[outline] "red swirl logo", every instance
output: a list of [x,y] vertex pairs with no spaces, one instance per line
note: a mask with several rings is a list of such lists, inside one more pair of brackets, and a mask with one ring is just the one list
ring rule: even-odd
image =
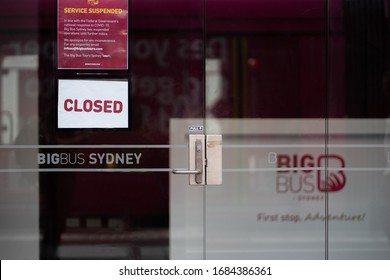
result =
[[345,166],[345,162],[343,158],[338,155],[319,155],[317,166],[320,167],[328,167],[324,170],[317,170],[318,186],[318,190],[322,192],[328,191],[329,192],[334,192],[339,191],[345,187],[346,183],[346,176],[344,170],[337,170],[338,168],[343,169]]

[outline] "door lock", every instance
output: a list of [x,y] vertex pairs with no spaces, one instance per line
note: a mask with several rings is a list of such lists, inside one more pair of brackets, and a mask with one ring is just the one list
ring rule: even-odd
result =
[[190,134],[188,146],[189,150],[189,170],[175,169],[171,172],[175,174],[185,174],[189,175],[189,185],[218,185],[222,183],[222,135],[207,135],[207,136],[200,134]]

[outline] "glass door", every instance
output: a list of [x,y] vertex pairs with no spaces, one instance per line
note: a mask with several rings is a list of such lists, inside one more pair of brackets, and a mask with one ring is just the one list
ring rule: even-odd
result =
[[207,125],[207,131],[219,129],[224,136],[224,186],[206,188],[205,203],[206,214],[205,227],[205,257],[213,259],[326,259],[327,225],[325,219],[327,212],[327,182],[330,175],[324,171],[330,158],[337,157],[326,150],[326,119],[327,115],[326,100],[326,15],[324,1],[225,1],[232,9],[221,13],[223,4],[219,1],[210,1],[208,5],[207,24],[210,41],[221,29],[221,22],[228,26],[229,34],[225,34],[225,39],[231,41],[237,55],[232,62],[237,71],[228,73],[226,62],[221,61],[220,72],[231,77],[230,93],[235,103],[235,109],[229,117],[234,117],[233,121],[221,119],[223,110],[216,111]]
[[[222,157],[223,167],[222,185],[182,189],[178,178],[172,177],[171,190],[171,257],[177,258],[234,259],[325,259],[327,252],[327,206],[329,185],[333,175],[326,172],[328,162],[335,159],[337,168],[343,167],[338,155],[329,153],[326,147],[327,135],[327,86],[326,11],[323,1],[225,1],[209,0],[206,5],[206,134],[221,134],[223,139]],[[336,177],[336,188],[340,188],[342,178]],[[187,229],[184,241],[179,234]]]
[[[41,146],[40,153],[46,155],[46,160],[56,154],[60,156],[60,164],[46,162],[40,165],[41,194],[47,198],[41,212],[43,235],[41,246],[41,258],[68,258],[169,259],[169,175],[171,170],[169,152],[173,147],[170,141],[170,120],[174,118],[193,118],[191,125],[204,126],[204,6],[203,1],[93,1],[86,1],[79,7],[86,10],[88,15],[77,14],[78,6],[73,7],[72,1],[60,0],[57,8],[60,14],[64,11],[64,25],[58,25],[57,40],[64,40],[63,46],[58,43],[57,60],[63,62],[62,69],[54,69],[57,76],[51,77],[49,68],[40,68],[42,77],[49,77],[54,83],[53,91],[46,91],[41,98],[40,120]],[[57,119],[51,117],[62,104],[75,111],[76,106],[74,92],[77,86],[84,87],[80,92],[90,91],[91,96],[84,97],[82,110],[88,111],[88,103],[107,84],[105,96],[99,97],[104,102],[119,92],[113,87],[117,82],[127,84],[128,126],[121,127],[84,127],[75,129],[66,127],[70,119],[59,114]],[[73,69],[73,63],[79,63],[77,55],[88,56],[88,52],[73,51],[73,46],[89,49],[89,42],[103,48],[102,57],[95,58],[93,52],[78,69]],[[128,68],[119,64],[107,63],[105,59],[114,59],[127,51]],[[181,151],[181,157],[187,159],[187,144],[174,146]],[[86,28],[88,43],[77,32]],[[61,165],[61,155],[69,156],[66,164]],[[69,66],[68,56],[76,55],[76,59]],[[123,17],[127,17],[128,29],[122,26]],[[124,35],[128,38],[128,45],[120,44]],[[65,122],[65,129],[59,128],[60,118]],[[42,31],[43,40],[52,33]],[[66,30],[76,27],[76,35]],[[92,123],[98,122],[98,112]],[[112,118],[116,117],[113,103]],[[87,83],[94,83],[96,87],[92,87]],[[185,139],[186,133],[179,136]],[[69,7],[77,10],[65,10]],[[60,92],[62,84],[63,98]],[[81,123],[78,117],[75,123]],[[47,27],[56,25],[42,25]]]
[[[216,61],[212,54],[205,57],[211,73],[206,80],[207,107],[206,133],[220,133],[224,136],[223,153],[223,186],[207,187],[204,194],[204,257],[210,259],[389,259],[390,253],[388,212],[389,208],[389,152],[388,122],[389,108],[388,1],[353,1],[332,0],[324,1],[208,1],[206,5],[206,24],[207,42],[220,35],[230,42],[225,53],[233,59]],[[231,113],[226,108],[230,101],[234,109]],[[219,73],[219,87],[215,74]],[[215,70],[215,63],[221,66]]]
[[[389,208],[389,156],[388,117],[389,113],[388,74],[388,1],[330,1],[224,1],[224,5],[216,1],[207,1],[207,37],[209,41],[223,28],[237,49],[238,71],[232,74],[231,85],[240,84],[238,94],[232,95],[239,120],[221,119],[226,110],[213,110],[206,122],[206,133],[220,133],[224,135],[223,187],[207,187],[205,193],[204,258],[217,259],[389,259],[390,253],[388,212]],[[226,79],[220,91],[210,85],[207,102],[212,103],[209,94],[228,93]],[[221,77],[229,76],[229,65],[222,63]]]

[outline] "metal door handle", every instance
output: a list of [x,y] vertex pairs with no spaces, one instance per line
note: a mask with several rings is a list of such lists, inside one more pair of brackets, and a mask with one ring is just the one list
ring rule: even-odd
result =
[[199,170],[188,170],[174,169],[172,172],[175,174],[183,174],[185,175],[198,174],[202,172]]
[[173,169],[171,173],[189,175],[189,185],[222,185],[222,135],[207,135],[207,137],[202,134],[190,134],[188,143],[189,161],[188,170],[182,169]]
[[194,149],[195,149],[194,153],[195,157],[195,170],[188,170],[174,169],[172,172],[175,174],[194,174],[195,176],[195,180],[196,184],[200,184],[204,183],[203,180],[204,161],[203,158],[204,153],[203,152],[203,141],[199,139],[196,139],[195,142]]

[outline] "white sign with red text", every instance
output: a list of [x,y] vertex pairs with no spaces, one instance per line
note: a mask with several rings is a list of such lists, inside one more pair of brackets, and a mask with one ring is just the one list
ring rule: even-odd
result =
[[108,81],[86,80],[59,80],[58,87],[58,128],[129,128],[128,81]]

